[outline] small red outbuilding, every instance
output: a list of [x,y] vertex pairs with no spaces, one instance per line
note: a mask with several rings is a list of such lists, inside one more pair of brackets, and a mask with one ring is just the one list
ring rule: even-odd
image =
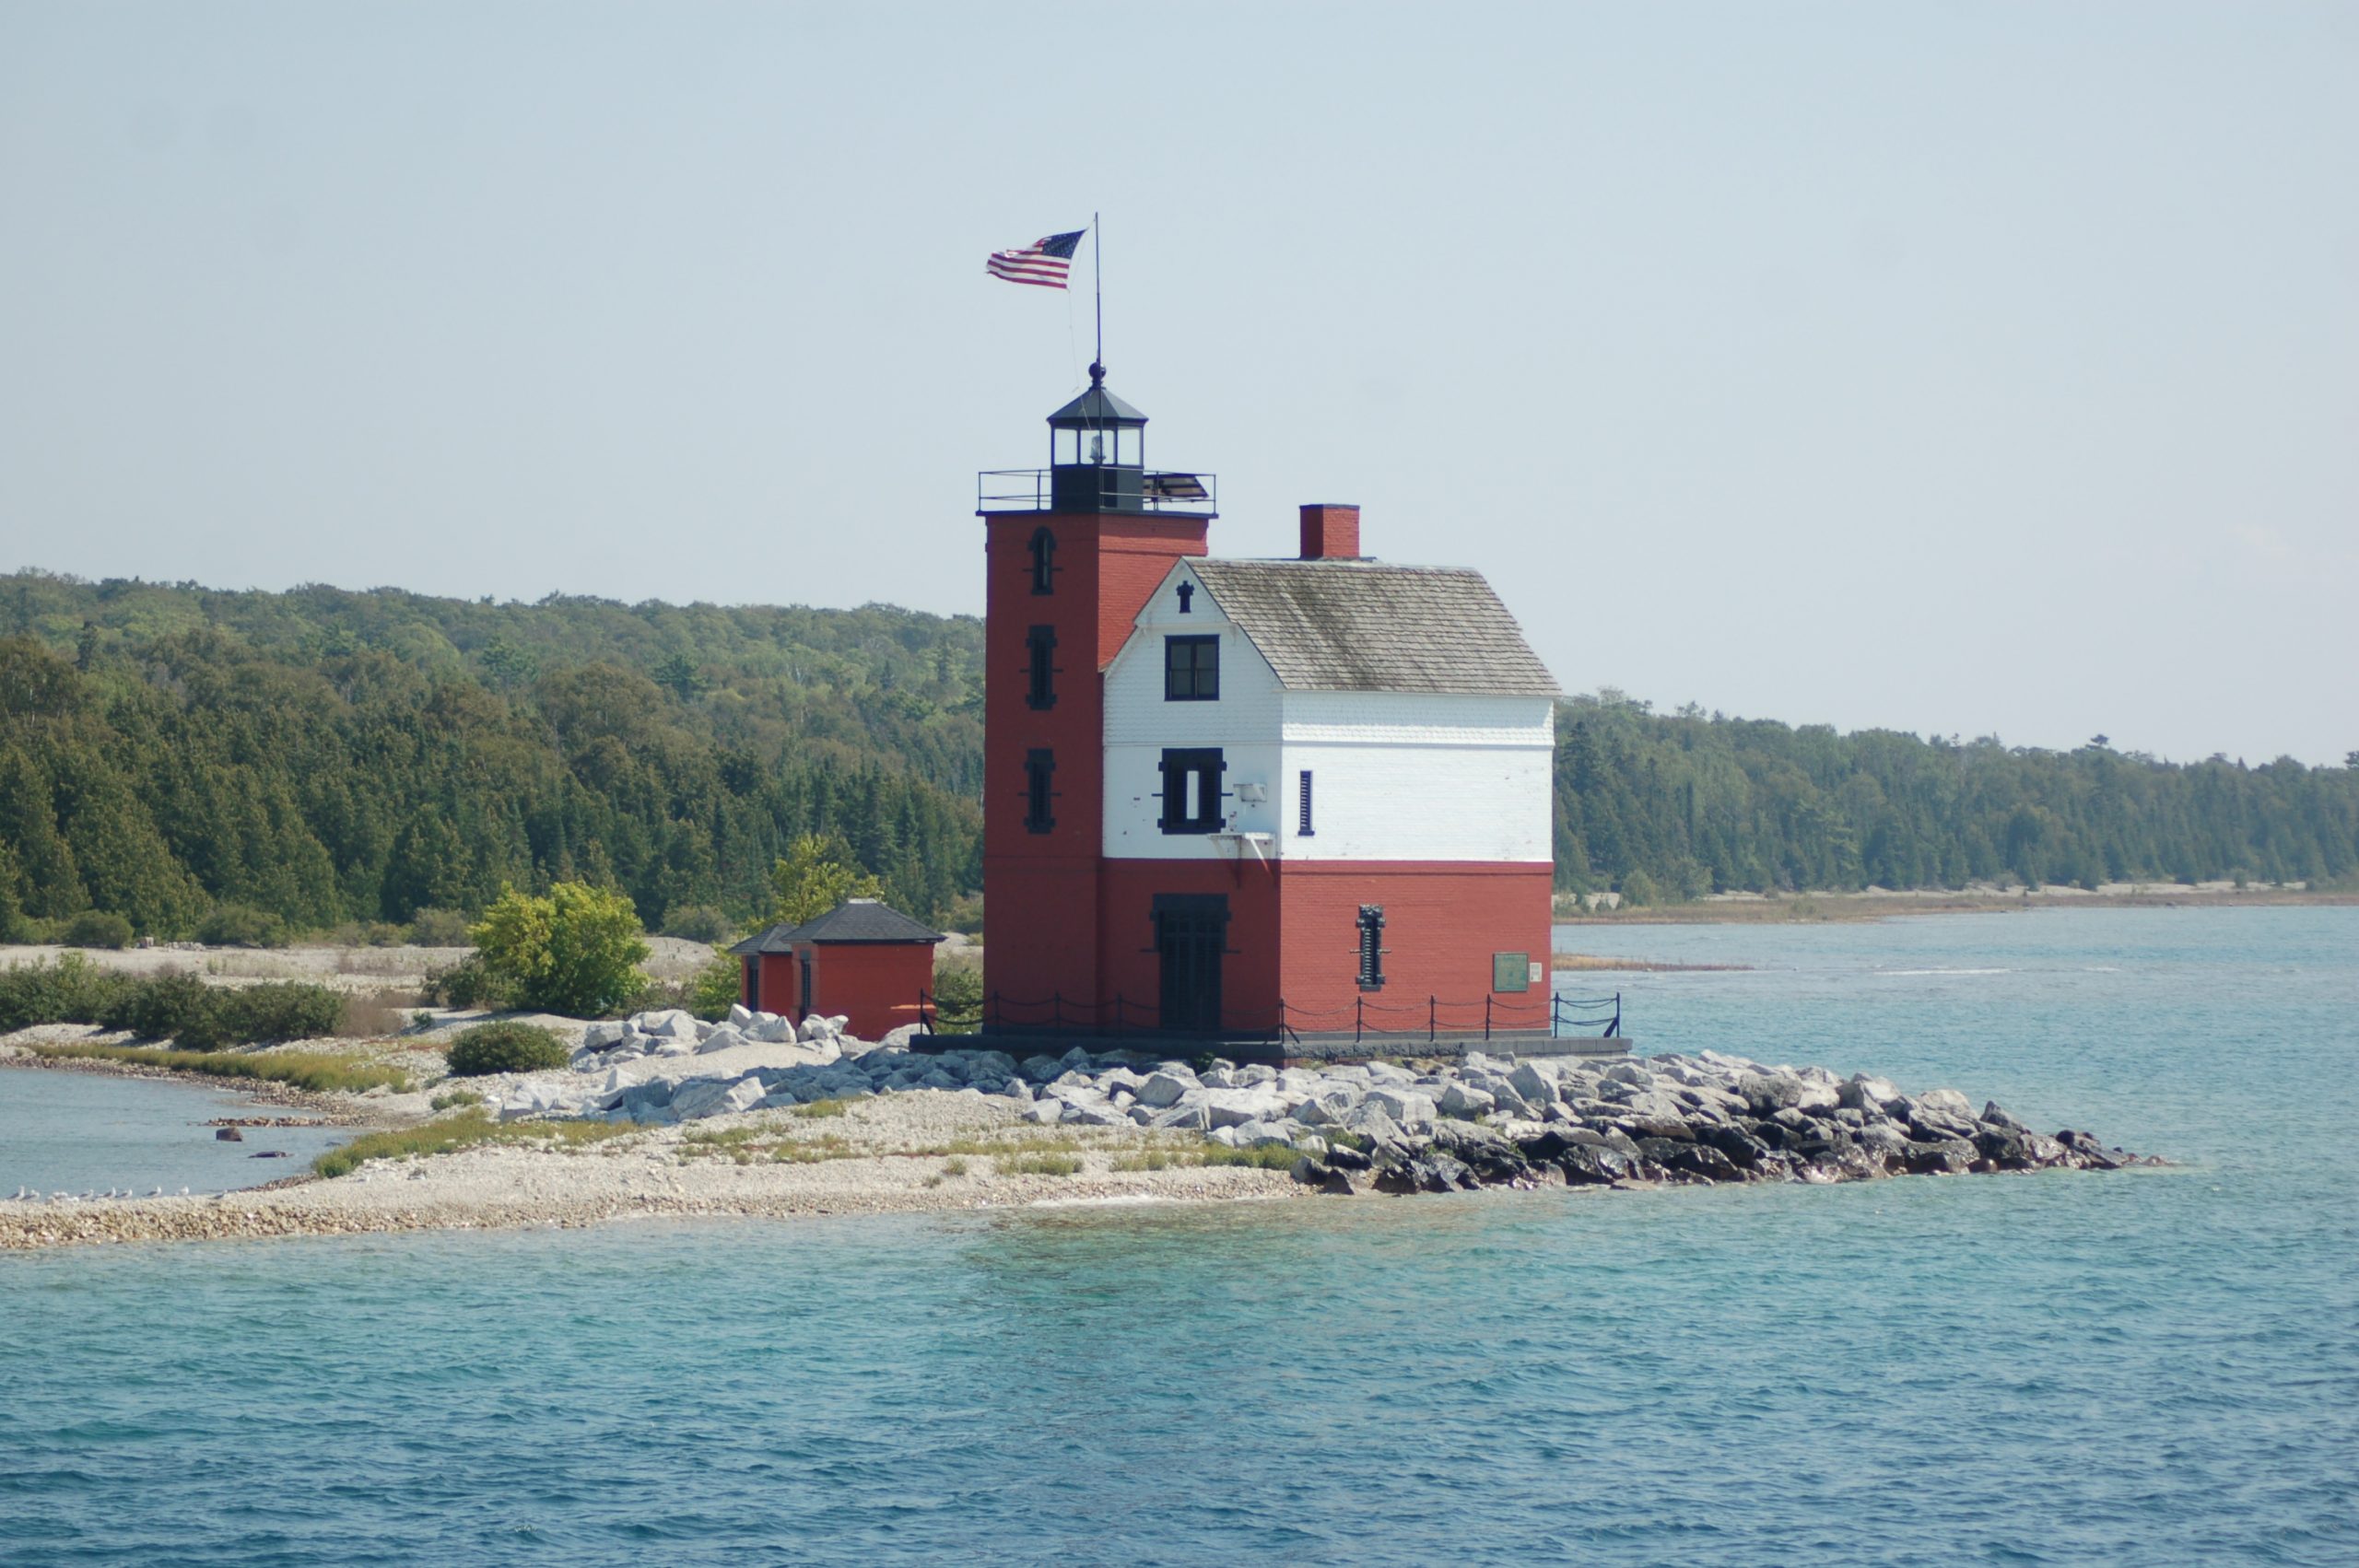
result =
[[742,959],[741,1001],[750,1010],[770,1012],[799,1023],[807,1015],[846,1015],[848,1032],[859,1039],[876,1041],[895,1028],[921,1021],[921,997],[933,989],[933,950],[944,935],[874,899],[854,898],[800,926],[774,924],[730,949]]

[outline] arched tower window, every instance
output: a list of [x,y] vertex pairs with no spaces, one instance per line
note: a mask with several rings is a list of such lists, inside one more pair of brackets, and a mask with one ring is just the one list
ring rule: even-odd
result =
[[1054,590],[1053,579],[1056,569],[1053,559],[1056,547],[1056,539],[1051,530],[1044,526],[1037,529],[1030,538],[1028,548],[1031,559],[1030,569],[1033,593],[1037,595],[1050,595]]

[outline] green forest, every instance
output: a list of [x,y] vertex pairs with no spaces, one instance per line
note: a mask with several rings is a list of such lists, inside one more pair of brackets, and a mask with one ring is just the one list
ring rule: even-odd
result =
[[[651,930],[715,907],[741,924],[766,907],[770,867],[799,835],[837,835],[899,907],[937,920],[968,910],[980,879],[981,622],[872,605],[851,610],[626,603],[575,596],[497,603],[319,587],[247,592],[24,571],[0,578],[0,937],[34,932],[88,910],[111,911],[159,938],[190,935],[224,907],[262,912],[299,931],[409,921],[422,909],[479,913],[501,890],[579,879],[622,890]],[[1667,716],[1611,692],[1571,700],[1560,713],[1555,837],[1560,885],[1687,897],[1711,891],[2212,879],[2341,881],[2359,868],[2359,768],[2210,760],[2177,766],[2093,743],[2066,753],[1708,716],[1692,708]]]

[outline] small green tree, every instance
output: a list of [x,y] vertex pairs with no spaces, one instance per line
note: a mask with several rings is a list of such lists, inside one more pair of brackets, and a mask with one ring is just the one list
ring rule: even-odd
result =
[[798,925],[828,912],[851,897],[881,898],[886,892],[882,880],[860,869],[849,847],[839,837],[805,835],[796,838],[787,856],[776,861],[772,874],[776,898],[772,920]]
[[627,896],[576,882],[556,883],[546,897],[534,897],[507,886],[470,932],[487,971],[511,986],[522,1005],[573,1016],[597,1016],[620,1004],[646,982],[636,966],[651,954],[635,910]]
[[1643,870],[1634,870],[1624,877],[1619,890],[1621,896],[1620,903],[1623,907],[1644,907],[1659,902],[1659,893],[1653,881]]

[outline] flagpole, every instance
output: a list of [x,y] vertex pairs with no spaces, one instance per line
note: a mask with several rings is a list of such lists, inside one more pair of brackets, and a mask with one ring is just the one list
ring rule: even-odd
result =
[[1093,277],[1095,296],[1097,348],[1095,361],[1102,372],[1103,363],[1102,257],[1102,243],[1099,215],[1094,211],[1091,228],[1093,250]]

